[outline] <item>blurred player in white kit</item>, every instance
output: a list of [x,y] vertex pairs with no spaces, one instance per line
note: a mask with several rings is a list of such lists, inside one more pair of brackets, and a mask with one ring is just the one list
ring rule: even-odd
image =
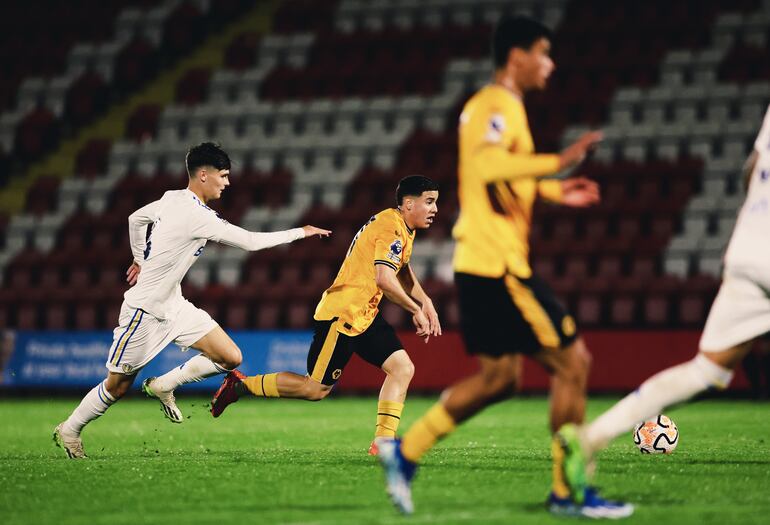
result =
[[230,158],[218,145],[209,142],[192,147],[185,158],[189,181],[188,188],[166,192],[162,198],[139,209],[129,216],[129,235],[134,261],[127,271],[127,282],[134,287],[126,291],[106,364],[108,377],[88,393],[70,416],[56,427],[53,440],[72,458],[86,458],[80,434],[87,424],[100,416],[128,391],[139,371],[172,341],[183,349],[193,348],[200,353],[162,376],[145,380],[141,389],[148,395],[158,399],[167,418],[178,424],[184,420],[175,402],[174,390],[181,385],[226,373],[240,365],[242,358],[240,349],[207,312],[196,307],[182,296],[180,283],[209,240],[251,251],[260,250],[315,235],[327,236],[332,232],[311,226],[269,233],[251,232],[228,223],[206,204],[217,199],[229,184]]
[[723,281],[710,311],[699,345],[699,352],[694,359],[663,371],[651,377],[638,388],[589,424],[583,426],[565,425],[559,432],[565,460],[564,465],[566,479],[573,489],[589,485],[592,457],[617,436],[631,430],[639,422],[661,413],[665,407],[685,401],[706,390],[726,388],[731,381],[735,370],[750,350],[755,339],[770,331],[770,106],[768,106],[761,129],[754,145],[754,149],[744,165],[744,175],[747,185],[747,195],[741,210],[724,258]]

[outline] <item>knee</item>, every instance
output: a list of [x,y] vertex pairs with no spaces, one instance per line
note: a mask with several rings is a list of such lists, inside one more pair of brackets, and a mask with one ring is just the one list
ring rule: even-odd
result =
[[241,365],[242,361],[242,355],[241,351],[237,347],[234,350],[230,352],[225,356],[221,365],[228,370],[232,370],[236,368]]
[[507,370],[503,371],[501,370],[485,374],[484,381],[485,389],[484,394],[488,399],[501,400],[512,396],[516,387],[516,378],[514,374]]
[[401,360],[393,367],[386,371],[388,375],[402,381],[411,381],[415,372],[415,367],[413,363],[409,358],[406,358]]
[[576,385],[584,385],[587,381],[590,369],[590,356],[586,355],[587,356],[578,356],[571,362],[569,366],[563,366],[557,369],[556,375],[559,380],[564,383]]
[[331,387],[306,378],[305,382],[302,389],[302,397],[307,400],[312,401],[319,401],[328,396],[331,391]]

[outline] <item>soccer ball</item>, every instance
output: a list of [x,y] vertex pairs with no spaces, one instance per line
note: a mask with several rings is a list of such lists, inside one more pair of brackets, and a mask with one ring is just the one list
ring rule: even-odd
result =
[[669,454],[673,452],[677,446],[679,439],[679,434],[677,426],[671,419],[666,416],[661,414],[637,425],[633,432],[633,439],[635,444],[643,454]]

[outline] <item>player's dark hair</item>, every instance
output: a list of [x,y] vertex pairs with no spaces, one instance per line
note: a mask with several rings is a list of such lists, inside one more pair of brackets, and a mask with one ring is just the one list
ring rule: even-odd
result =
[[218,170],[229,170],[231,167],[231,162],[229,157],[225,151],[217,144],[210,142],[204,142],[189,149],[186,155],[185,162],[187,171],[189,176],[193,177],[198,168],[206,166],[211,166]]
[[405,196],[413,196],[417,197],[421,196],[424,191],[439,191],[439,184],[424,176],[415,175],[413,176],[408,176],[400,180],[396,190],[396,204],[401,205]]
[[505,16],[497,22],[492,38],[492,52],[495,68],[501,68],[506,64],[511,49],[516,48],[527,50],[540,38],[552,39],[552,31],[547,27],[538,21],[530,18],[518,16],[517,17]]

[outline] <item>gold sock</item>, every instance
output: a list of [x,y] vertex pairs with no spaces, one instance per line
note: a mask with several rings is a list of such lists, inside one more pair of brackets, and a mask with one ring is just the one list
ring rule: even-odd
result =
[[277,385],[277,373],[251,376],[243,379],[242,383],[249,392],[258,397],[280,397]]
[[552,477],[553,479],[552,490],[555,495],[560,498],[565,498],[569,497],[571,493],[565,480],[563,471],[564,453],[560,441],[555,435],[552,439],[551,449],[552,455]]
[[390,401],[378,401],[375,437],[395,437],[400,421],[401,414],[405,403]]
[[423,417],[413,424],[404,436],[401,447],[401,451],[405,458],[412,462],[416,462],[440,439],[454,430],[456,426],[455,421],[440,402],[434,405]]

